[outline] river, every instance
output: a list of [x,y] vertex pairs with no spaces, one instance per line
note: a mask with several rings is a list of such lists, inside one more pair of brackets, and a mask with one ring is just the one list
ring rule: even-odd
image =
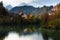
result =
[[[40,30],[36,28],[36,29],[34,28],[29,29],[29,28],[24,28],[23,30],[22,28],[19,28],[20,26],[15,28],[15,26],[13,28],[8,26],[8,27],[5,27],[6,26],[2,27],[0,26],[0,40],[60,40],[60,31],[59,30],[45,29],[44,28],[40,28]],[[30,26],[29,26],[30,27]],[[4,28],[5,27],[5,28]]]

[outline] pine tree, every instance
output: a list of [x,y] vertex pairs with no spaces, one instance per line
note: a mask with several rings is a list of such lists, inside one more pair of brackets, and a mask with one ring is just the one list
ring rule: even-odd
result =
[[8,14],[8,12],[4,7],[2,2],[0,2],[0,16],[7,16]]

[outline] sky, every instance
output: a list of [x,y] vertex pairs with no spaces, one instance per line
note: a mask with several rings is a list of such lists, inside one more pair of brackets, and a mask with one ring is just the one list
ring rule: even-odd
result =
[[60,3],[60,0],[0,0],[1,1],[3,1],[4,5],[4,6],[11,5],[14,7],[19,5],[20,6],[24,4],[29,5],[36,7],[41,7],[45,5],[50,6],[51,5],[55,5],[59,3]]

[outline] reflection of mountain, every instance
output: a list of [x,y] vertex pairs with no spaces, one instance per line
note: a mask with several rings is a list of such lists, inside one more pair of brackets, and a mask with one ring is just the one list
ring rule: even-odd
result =
[[41,13],[46,13],[50,11],[53,7],[51,6],[47,7],[49,6],[45,6],[40,8],[36,8],[32,6],[18,6],[13,8],[9,11],[13,13],[18,13],[19,11],[23,11],[22,12],[27,14],[32,13],[34,15],[36,15],[37,13],[37,15]]
[[9,5],[5,7],[7,8],[6,9],[10,10],[10,9],[14,8],[10,5]]

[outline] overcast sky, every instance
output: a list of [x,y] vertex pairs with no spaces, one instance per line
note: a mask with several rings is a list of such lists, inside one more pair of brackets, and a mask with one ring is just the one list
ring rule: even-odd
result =
[[4,5],[4,6],[11,5],[14,7],[15,6],[21,5],[25,3],[25,4],[30,5],[37,7],[39,6],[40,7],[44,5],[50,6],[51,5],[55,5],[59,3],[60,3],[60,0],[0,0],[1,1],[3,1]]

